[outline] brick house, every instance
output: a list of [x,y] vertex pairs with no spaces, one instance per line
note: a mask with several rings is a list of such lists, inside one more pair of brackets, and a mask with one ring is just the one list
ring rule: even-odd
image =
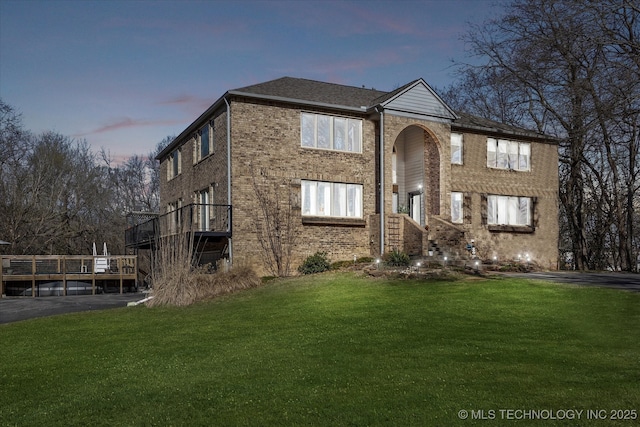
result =
[[287,217],[296,237],[292,244],[291,269],[295,270],[305,257],[322,250],[334,261],[366,256],[377,257],[396,248],[414,256],[446,256],[451,260],[468,257],[467,244],[474,242],[477,257],[487,260],[531,259],[546,268],[556,269],[558,254],[558,159],[556,142],[545,135],[452,111],[424,80],[417,79],[391,92],[287,77],[228,91],[190,125],[156,157],[162,163],[160,192],[164,233],[186,220],[195,228],[204,261],[212,262],[221,257],[252,264],[259,273],[267,273],[260,239],[265,239],[264,218],[260,195]]

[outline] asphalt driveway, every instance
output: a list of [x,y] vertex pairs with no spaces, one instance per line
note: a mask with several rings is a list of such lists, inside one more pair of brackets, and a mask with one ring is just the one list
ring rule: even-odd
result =
[[123,294],[103,294],[95,295],[35,297],[9,297],[0,299],[0,324],[14,322],[33,318],[50,316],[67,313],[107,309],[121,307],[126,307],[129,302],[142,300],[146,295],[142,293],[127,293]]
[[565,271],[554,271],[550,272],[507,273],[500,273],[508,276],[550,281],[558,283],[566,283],[585,286],[594,286],[640,292],[640,274],[617,272],[587,272]]

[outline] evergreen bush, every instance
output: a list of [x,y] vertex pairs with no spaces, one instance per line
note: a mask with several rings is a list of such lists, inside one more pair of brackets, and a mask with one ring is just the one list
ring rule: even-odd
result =
[[393,250],[393,251],[387,254],[385,260],[388,265],[394,267],[408,267],[411,262],[410,257],[405,253],[396,249]]
[[306,258],[304,262],[298,267],[298,271],[303,274],[312,274],[326,271],[330,270],[331,266],[330,262],[327,258],[326,252],[316,252],[316,253]]

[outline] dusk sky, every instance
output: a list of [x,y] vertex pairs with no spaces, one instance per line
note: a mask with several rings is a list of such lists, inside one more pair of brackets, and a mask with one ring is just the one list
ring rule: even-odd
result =
[[51,130],[76,139],[86,139],[96,153],[103,147],[116,159],[135,154],[147,155],[166,136],[179,134],[208,107],[228,90],[287,76],[389,90],[421,77],[433,87],[442,88],[453,82],[451,60],[466,61],[465,45],[459,40],[470,22],[478,24],[499,12],[490,0],[292,1],[124,1],[0,0],[0,98],[22,114],[24,127],[36,133]]

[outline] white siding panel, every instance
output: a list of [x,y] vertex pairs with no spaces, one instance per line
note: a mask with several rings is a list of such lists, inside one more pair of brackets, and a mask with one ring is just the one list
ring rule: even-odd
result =
[[405,143],[405,183],[407,192],[419,191],[419,185],[423,185],[424,169],[424,134],[422,130],[416,127],[412,127],[405,131],[406,136]]
[[438,117],[454,118],[448,109],[428,88],[419,83],[385,105],[385,109],[421,114]]

